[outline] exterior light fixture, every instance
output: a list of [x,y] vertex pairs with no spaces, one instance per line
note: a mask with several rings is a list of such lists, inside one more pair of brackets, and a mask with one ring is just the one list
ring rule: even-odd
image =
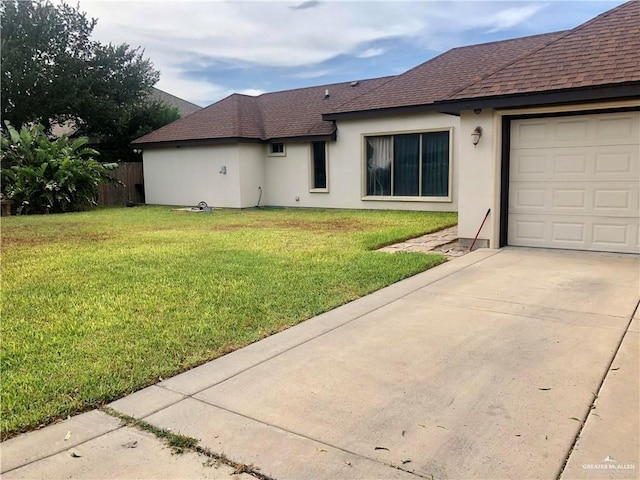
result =
[[142,153],[142,149],[134,148],[133,151],[136,154],[140,154]]
[[477,126],[471,134],[472,140],[474,147],[478,144],[483,132],[482,128],[483,127]]

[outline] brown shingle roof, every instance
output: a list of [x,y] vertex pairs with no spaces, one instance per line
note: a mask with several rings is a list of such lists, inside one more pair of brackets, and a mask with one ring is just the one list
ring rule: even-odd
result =
[[457,48],[448,51],[398,76],[386,84],[334,109],[330,113],[357,112],[429,104],[444,98],[464,85],[480,80],[483,76],[493,72],[517,58],[521,58],[525,55],[551,42],[567,32],[551,33]]
[[456,99],[528,93],[640,81],[640,7],[640,1],[632,0],[600,15],[557,38],[550,44],[458,91],[448,98]]
[[[331,135],[336,131],[333,122],[322,120],[322,112],[352,99],[391,80],[393,76],[353,82],[348,82],[269,93],[254,97],[238,94],[234,94],[190,115],[135,140],[132,144],[144,144],[195,140],[246,139],[262,140]],[[325,93],[328,89],[329,97],[325,99]]]

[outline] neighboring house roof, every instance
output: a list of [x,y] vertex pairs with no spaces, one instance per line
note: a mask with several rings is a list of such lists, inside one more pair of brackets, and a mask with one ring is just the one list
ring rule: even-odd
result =
[[[260,141],[315,137],[332,137],[335,132],[335,125],[330,121],[322,120],[322,112],[331,109],[389,81],[393,76],[373,79],[339,83],[263,94],[255,97],[239,94],[233,94],[187,117],[174,122],[134,141],[133,144],[162,144],[185,141],[207,143],[223,141],[251,140]],[[324,96],[328,90],[329,96]]]
[[[190,114],[202,109],[202,107],[187,101],[168,93],[153,87],[149,97],[152,100],[158,101],[168,106],[177,108],[181,117],[185,117]],[[77,132],[78,128],[74,120],[68,120],[62,123],[52,123],[51,128],[51,133],[53,137],[58,138],[64,135],[73,135]]]
[[202,107],[163,91],[157,88],[153,87],[150,96],[151,99],[165,104],[171,107],[177,108],[181,117],[184,117],[202,109]]
[[[360,81],[355,88],[350,82],[263,94],[257,97],[234,94],[188,117],[177,121],[136,140],[134,144],[210,143],[249,140],[259,141],[329,137],[336,133],[332,120],[412,111],[429,110],[456,114],[465,109],[549,104],[621,98],[638,98],[640,90],[640,0],[631,0],[571,30],[519,38],[452,49],[398,76]],[[328,89],[331,96],[325,100],[324,92]]]

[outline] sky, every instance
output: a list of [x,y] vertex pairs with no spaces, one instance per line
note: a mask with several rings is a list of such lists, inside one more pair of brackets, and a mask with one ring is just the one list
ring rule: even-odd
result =
[[407,1],[309,0],[287,1],[142,0],[138,1],[101,0],[79,0],[80,9],[98,21],[92,37],[103,43],[126,44],[144,49],[144,54],[161,73],[157,88],[201,106],[206,106],[234,93],[254,94],[399,74],[455,47],[570,29],[624,2],[620,0],[598,1],[583,0],[517,1],[499,0],[489,1],[417,0]]

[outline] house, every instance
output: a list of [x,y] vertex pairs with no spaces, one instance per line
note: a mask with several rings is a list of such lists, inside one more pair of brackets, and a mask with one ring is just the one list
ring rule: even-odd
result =
[[196,112],[203,108],[197,105],[171,94],[157,88],[153,87],[149,96],[152,101],[156,101],[177,109],[181,118]]
[[241,208],[263,205],[374,209],[394,209],[459,212],[459,235],[464,243],[474,237],[487,211],[491,211],[479,236],[479,244],[495,248],[508,245],[640,253],[640,36],[640,2],[631,0],[571,30],[452,49],[400,75],[265,94],[255,97],[236,94],[134,141],[132,146],[143,149],[147,203],[191,205],[203,200],[213,206]]

